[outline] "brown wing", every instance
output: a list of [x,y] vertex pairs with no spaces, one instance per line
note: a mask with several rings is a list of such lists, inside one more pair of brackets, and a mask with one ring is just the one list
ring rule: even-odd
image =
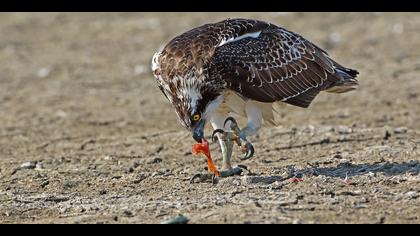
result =
[[322,90],[329,88],[339,81],[343,79],[337,71],[337,68],[343,68],[328,57],[327,53],[302,37],[296,34],[274,25],[270,25],[260,33],[258,37],[245,37],[239,40],[234,40],[216,48],[211,63],[209,71],[210,75],[225,81],[228,88],[235,91],[244,97],[262,102],[268,102],[283,101],[290,104],[302,107],[308,107],[317,94]]
[[182,76],[194,69],[198,70],[211,59],[217,47],[220,43],[230,39],[239,37],[249,32],[255,32],[260,31],[268,27],[270,24],[263,22],[254,20],[242,19],[229,19],[211,24],[206,24],[188,31],[174,38],[168,42],[158,56],[155,63],[159,65],[159,70],[154,70],[155,73],[165,75],[166,78],[173,78],[175,75]]

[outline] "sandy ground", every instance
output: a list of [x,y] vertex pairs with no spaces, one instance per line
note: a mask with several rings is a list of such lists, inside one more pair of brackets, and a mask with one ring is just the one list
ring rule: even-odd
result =
[[[187,217],[190,223],[420,223],[420,116],[420,14],[414,13],[149,13],[98,14],[0,13],[0,223],[159,223],[181,214]],[[240,163],[236,157],[234,163],[247,165],[250,171],[240,176],[220,180],[219,184],[203,183],[189,184],[189,177],[205,168],[205,158],[192,156],[190,150],[193,140],[179,125],[174,112],[156,86],[150,68],[151,57],[160,46],[174,36],[195,26],[236,16],[266,20],[299,33],[324,48],[340,63],[360,70],[360,90],[343,95],[321,94],[310,108],[305,110],[288,106],[281,112],[281,127],[263,129],[258,137],[250,138],[257,150],[254,159]],[[211,144],[212,152],[220,168],[221,162],[217,144]],[[291,174],[304,179],[300,182],[293,182],[284,178]]]

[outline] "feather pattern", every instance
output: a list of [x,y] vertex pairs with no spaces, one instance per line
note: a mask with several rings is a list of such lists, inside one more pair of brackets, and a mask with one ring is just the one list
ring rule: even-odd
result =
[[[330,58],[326,52],[301,36],[278,26],[263,21],[244,19],[229,19],[195,28],[174,38],[160,51],[154,55],[152,62],[152,68],[160,89],[176,108],[179,117],[185,126],[191,126],[185,116],[194,110],[191,104],[197,104],[203,107],[227,91],[232,91],[245,100],[253,100],[264,103],[284,102],[301,107],[308,107],[320,91],[335,92],[345,92],[355,88],[358,84],[356,77],[358,73],[356,70],[345,68]],[[197,101],[197,97],[203,100]]]

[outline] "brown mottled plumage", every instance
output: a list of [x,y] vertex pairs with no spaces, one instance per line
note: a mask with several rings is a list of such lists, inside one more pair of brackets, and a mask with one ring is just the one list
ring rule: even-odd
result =
[[[159,52],[153,57],[153,71],[161,89],[175,107],[182,122],[187,128],[193,125],[188,116],[197,110],[204,111],[211,101],[227,91],[233,92],[245,100],[252,100],[263,103],[274,103],[279,101],[302,107],[308,107],[319,92],[324,90],[337,93],[346,92],[357,87],[358,83],[355,78],[359,72],[355,70],[345,68],[330,58],[325,51],[297,34],[272,24],[256,20],[242,19],[228,19],[217,23],[203,25],[174,38]],[[200,95],[196,102],[189,93],[192,89]],[[193,100],[196,107],[192,107]]]
[[[193,138],[198,142],[206,143],[204,136],[204,129],[206,122],[210,122],[214,130],[213,135],[218,137],[222,153],[225,172],[220,172],[221,175],[228,176],[241,172],[231,166],[233,139],[241,146],[245,155],[243,159],[252,158],[255,149],[246,138],[257,133],[263,123],[277,125],[274,113],[276,113],[275,105],[282,102],[301,107],[308,107],[320,91],[340,93],[355,89],[358,83],[355,77],[359,74],[356,70],[345,68],[330,58],[326,52],[299,35],[272,24],[256,20],[242,19],[228,19],[217,23],[203,25],[174,38],[160,51],[155,54],[152,61],[152,68],[159,87],[174,107],[181,124],[192,132]],[[240,129],[235,119],[230,116],[231,112],[246,117],[248,121],[246,127]],[[226,127],[227,121],[231,126]]]

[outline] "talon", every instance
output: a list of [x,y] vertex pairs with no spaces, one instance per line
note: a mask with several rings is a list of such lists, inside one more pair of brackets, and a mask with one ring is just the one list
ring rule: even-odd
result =
[[246,142],[246,143],[243,148],[244,149],[242,149],[245,154],[246,152],[245,156],[242,157],[241,160],[246,160],[252,158],[254,154],[254,148],[252,144],[248,142]]
[[237,127],[237,123],[235,119],[233,117],[230,117],[226,118],[226,119],[224,123],[224,127],[226,127],[227,122],[230,121],[231,121],[231,123]]
[[213,173],[212,177],[211,181],[212,179],[212,184],[214,185],[218,183],[218,179],[216,175],[215,176]]
[[211,137],[213,142],[216,142],[217,140],[217,136],[214,136],[218,133],[224,134],[225,132],[225,131],[221,129],[217,129],[215,130],[214,130]]

